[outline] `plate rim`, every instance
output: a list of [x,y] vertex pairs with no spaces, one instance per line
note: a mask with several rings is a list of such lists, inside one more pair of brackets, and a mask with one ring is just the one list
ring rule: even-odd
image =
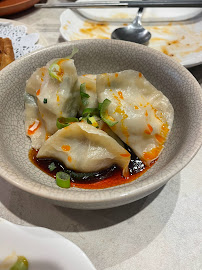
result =
[[[200,57],[193,55],[193,57],[187,62],[189,63],[183,63],[183,61],[179,62],[177,63],[179,63],[186,68],[189,68],[202,64],[202,53]],[[63,11],[60,16],[60,26],[59,30],[62,37],[65,41],[75,41],[73,40],[69,40],[67,36],[66,37],[65,33],[63,29],[63,26],[64,16],[69,13],[73,12],[72,10],[68,9],[67,9]],[[98,21],[94,21],[86,18],[85,20],[91,22],[97,22],[98,24]],[[78,16],[78,15],[82,17],[82,13],[81,15],[79,11],[79,15],[78,13],[74,13]],[[108,22],[109,24],[111,23],[109,22]],[[111,22],[112,24],[114,23],[112,22]]]
[[76,255],[80,254],[85,261],[88,266],[92,270],[96,270],[96,269],[92,262],[86,254],[80,247],[70,240],[63,236],[57,232],[48,228],[44,227],[37,226],[23,225],[17,224],[7,220],[5,218],[1,217],[0,218],[0,231],[2,225],[8,227],[8,226],[13,228],[17,230],[20,229],[23,234],[26,233],[27,233],[33,237],[33,236],[37,236],[37,233],[42,232],[44,233],[42,234],[48,237],[49,236],[54,236],[54,239],[61,239],[65,245],[71,246],[71,250],[72,248],[77,254]]

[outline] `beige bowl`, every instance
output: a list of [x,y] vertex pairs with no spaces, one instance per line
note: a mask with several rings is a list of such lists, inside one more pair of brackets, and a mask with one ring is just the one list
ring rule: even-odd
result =
[[[161,53],[144,46],[122,41],[110,40],[83,40],[59,44],[45,48],[30,54],[14,62],[0,72],[0,160],[0,175],[9,182],[18,187],[62,206],[83,209],[93,209],[108,208],[126,204],[139,199],[151,193],[166,183],[170,178],[181,170],[194,156],[201,146],[202,138],[201,126],[202,122],[202,98],[201,89],[199,85],[192,75],[182,66]],[[151,83],[168,97],[174,108],[175,112],[174,123],[171,134],[165,148],[156,164],[137,180],[133,182],[115,187],[101,190],[87,190],[75,188],[65,189],[58,188],[53,179],[35,167],[28,158],[28,152],[30,148],[30,140],[25,135],[23,118],[24,104],[23,97],[26,81],[37,67],[41,67],[53,58],[60,57],[64,57],[70,54],[73,46],[79,48],[79,52],[74,57],[76,66],[79,74],[113,72],[129,69],[133,69],[142,72]]]

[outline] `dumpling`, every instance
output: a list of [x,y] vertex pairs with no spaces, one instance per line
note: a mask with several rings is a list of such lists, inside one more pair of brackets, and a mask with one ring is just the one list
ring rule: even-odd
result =
[[100,103],[107,99],[111,101],[108,107],[108,116],[115,121],[119,122],[110,128],[127,144],[130,146],[138,157],[147,165],[157,158],[161,152],[167,139],[172,126],[174,115],[174,110],[167,97],[164,96],[162,92],[158,91],[151,83],[147,81],[145,77],[139,72],[131,70],[129,70],[116,73],[102,74],[97,76],[97,82],[96,87],[98,98]]
[[57,159],[64,163],[65,166],[70,169],[81,172],[93,172],[108,168],[114,164],[118,165],[122,168],[124,176],[128,176],[128,167],[130,160],[130,153],[120,145],[111,137],[105,132],[85,123],[78,122],[70,125],[64,128],[59,130],[46,141],[42,146],[37,154],[37,158],[42,158],[46,157],[53,158]]
[[[57,59],[49,62],[46,66],[39,69],[33,74],[27,82],[26,87],[27,92],[37,97],[37,102],[40,114],[44,121],[47,132],[51,135],[57,131],[56,122],[57,118],[62,117],[75,117],[79,108],[80,104],[80,84],[78,80],[78,77],[74,62],[72,59]],[[59,67],[58,76],[59,80],[50,76],[48,68],[55,63]]]
[[40,91],[40,89],[46,72],[47,73],[48,71],[47,66],[41,68],[39,68],[36,70],[26,82],[26,92],[30,94],[31,95],[36,97],[38,92],[36,91]]
[[30,137],[32,143],[32,147],[35,149],[39,149],[45,141],[46,139],[46,132],[44,123],[40,115],[37,104],[36,103],[35,98],[27,93],[26,92],[24,97],[25,101],[25,109],[24,113],[25,117],[25,127],[26,135]]
[[[124,143],[121,140],[110,128],[100,117],[94,115],[93,117],[96,122],[91,124],[93,125],[93,126],[105,132],[111,137],[117,141],[120,145],[124,147]],[[81,120],[81,122],[88,123],[87,118],[86,120],[85,118]]]
[[82,103],[81,103],[79,111],[79,114],[82,115],[83,110],[88,107],[89,108],[96,108],[98,107],[98,103],[96,89],[96,75],[88,74],[86,75],[79,76],[79,81],[81,84],[85,83],[85,91],[89,96],[90,97],[86,100],[87,102],[87,104],[85,105]]

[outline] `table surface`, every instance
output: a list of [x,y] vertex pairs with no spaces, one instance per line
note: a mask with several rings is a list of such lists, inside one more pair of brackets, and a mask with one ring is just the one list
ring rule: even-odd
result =
[[[98,270],[158,270],[162,269],[171,270],[179,269],[186,270],[197,270],[202,269],[202,187],[201,183],[202,175],[202,150],[201,148],[194,158],[181,172],[176,175],[162,188],[147,197],[133,203],[117,208],[104,210],[86,211],[63,208],[52,204],[40,198],[25,192],[11,185],[4,180],[0,178],[0,216],[8,220],[17,224],[46,227],[55,231],[62,235],[76,244],[85,252]],[[36,9],[32,8],[27,11],[14,15],[5,18],[18,21],[30,25],[46,39],[49,45],[58,43],[64,41],[60,35],[59,30],[60,23],[59,18],[64,9]],[[202,65],[189,69],[201,85],[202,83]]]

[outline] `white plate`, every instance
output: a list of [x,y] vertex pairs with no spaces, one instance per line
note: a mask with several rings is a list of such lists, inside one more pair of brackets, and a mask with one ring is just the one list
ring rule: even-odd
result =
[[0,218],[0,270],[2,261],[11,254],[15,254],[19,256],[25,256],[29,263],[29,270],[76,270],[80,269],[85,270],[95,270],[95,268],[90,261],[83,251],[70,241],[66,239],[60,235],[50,230],[44,228],[36,227],[28,227],[24,226],[16,225],[5,220]]
[[[202,12],[202,8],[145,8],[144,10],[143,19],[142,17],[143,22],[170,21],[177,21],[186,20],[192,18],[196,16]],[[87,8],[89,9],[79,9],[79,12],[84,16],[90,19],[100,21],[112,21],[131,22],[134,18],[136,15],[138,8],[114,8],[104,9],[100,8],[98,9],[92,8],[94,9]],[[99,2],[99,0],[89,0],[89,2],[93,1],[94,2]],[[79,0],[76,2],[84,2],[87,0]],[[115,0],[108,0],[109,2]]]
[[[194,66],[202,63],[202,19],[197,21],[182,22],[159,23],[154,25],[145,26],[152,34],[152,39],[150,40],[149,47],[153,48],[166,54],[175,59],[179,62],[186,67]],[[110,22],[106,23],[102,23],[94,22],[87,20],[81,15],[76,12],[67,9],[61,14],[60,19],[61,25],[60,30],[61,34],[65,40],[69,41],[73,40],[98,38],[99,39],[110,39],[111,33],[115,28],[127,25],[126,23]]]

